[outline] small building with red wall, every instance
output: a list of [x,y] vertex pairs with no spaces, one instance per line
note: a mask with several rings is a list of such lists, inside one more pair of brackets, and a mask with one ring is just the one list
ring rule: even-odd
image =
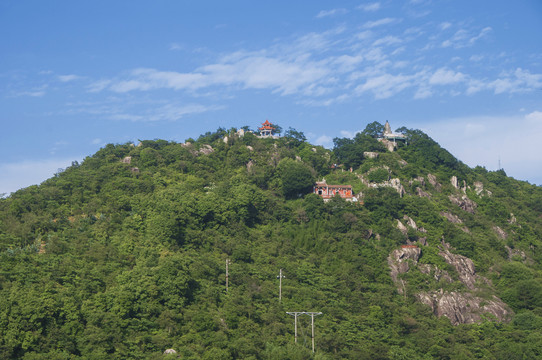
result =
[[325,179],[321,182],[317,182],[313,187],[313,193],[320,195],[325,201],[329,201],[333,196],[338,195],[348,201],[357,201],[357,199],[354,195],[351,185],[330,185],[326,183]]

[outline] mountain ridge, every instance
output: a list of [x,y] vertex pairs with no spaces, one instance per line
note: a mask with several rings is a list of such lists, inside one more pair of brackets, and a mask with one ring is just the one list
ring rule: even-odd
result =
[[[397,129],[407,140],[391,152],[376,140],[384,125],[372,123],[353,139],[335,139],[333,151],[307,143],[303,133],[291,128],[281,138],[260,138],[246,131],[218,129],[180,144],[161,140],[107,146],[41,184],[21,190],[0,201],[0,302],[0,354],[5,358],[162,358],[164,350],[172,348],[183,358],[221,358],[286,359],[317,358],[418,359],[479,357],[497,359],[541,356],[542,320],[542,188],[507,177],[503,170],[492,172],[480,167],[469,168],[419,130]],[[285,311],[323,311],[315,320],[317,353],[313,356],[305,343],[293,344],[293,321]],[[337,196],[326,202],[311,190],[314,183],[325,178],[329,184],[350,184],[361,201],[349,203]],[[467,308],[490,306],[497,296],[507,313],[500,317],[487,310],[475,316]],[[450,311],[436,305],[451,296],[465,300]],[[277,274],[284,269],[283,298],[279,303]],[[225,289],[225,260],[231,260],[228,293]],[[462,262],[471,273],[468,280],[451,259]],[[310,331],[306,321],[299,320],[304,343]],[[400,262],[402,251],[418,253]],[[393,275],[393,266],[408,270]]]

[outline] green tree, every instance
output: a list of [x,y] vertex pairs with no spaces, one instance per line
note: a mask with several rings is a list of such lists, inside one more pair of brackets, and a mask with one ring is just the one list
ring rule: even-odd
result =
[[315,177],[309,167],[302,162],[287,158],[280,161],[278,165],[277,170],[281,185],[281,189],[284,195],[288,198],[294,198],[310,192],[315,182]]

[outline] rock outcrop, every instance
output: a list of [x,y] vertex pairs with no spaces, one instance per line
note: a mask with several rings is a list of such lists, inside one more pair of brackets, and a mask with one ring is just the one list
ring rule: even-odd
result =
[[[447,316],[453,325],[481,322],[487,318],[499,321],[509,321],[513,312],[503,301],[494,295],[488,295],[483,297],[476,295],[480,289],[476,286],[482,282],[489,286],[491,281],[481,276],[477,275],[472,260],[464,256],[452,253],[450,245],[442,241],[439,254],[447,263],[453,267],[458,276],[460,282],[466,287],[465,291],[446,291],[442,289],[421,292],[414,294],[417,299],[424,304],[428,305],[436,316]],[[388,257],[391,278],[395,283],[400,294],[405,294],[407,282],[399,276],[415,269],[426,275],[431,276],[437,281],[443,280],[449,283],[453,283],[453,279],[447,271],[430,264],[418,264],[422,250],[416,246],[404,246],[400,249],[393,250]]]
[[408,230],[406,226],[399,220],[397,220],[397,229],[402,232],[405,236],[408,232]]
[[451,179],[451,183],[454,188],[459,189],[459,187],[458,178],[456,176],[452,176]]
[[398,278],[398,274],[403,274],[409,271],[411,265],[416,265],[421,253],[421,249],[415,246],[408,247],[403,247],[400,249],[393,250],[388,257],[388,264],[390,268],[390,274],[393,281],[398,285],[398,289],[399,293],[403,294],[405,285],[404,281]]
[[428,174],[427,177],[429,183],[438,191],[440,191],[442,186],[441,184],[437,182],[437,180],[435,176],[431,174]]
[[373,159],[378,157],[379,155],[379,153],[377,152],[363,152],[363,156],[366,158],[368,158]]
[[527,257],[525,252],[519,249],[512,248],[508,246],[505,246],[506,249],[508,253],[508,260],[511,261],[516,257],[519,257],[524,262],[526,261]]
[[449,221],[456,224],[460,224],[464,222],[457,216],[451,213],[442,211],[441,213],[440,211],[440,215],[444,217]]
[[201,154],[208,155],[214,152],[214,150],[210,145],[206,144],[203,144],[199,150],[200,155]]
[[498,226],[494,226],[493,229],[495,232],[499,237],[500,238],[504,240],[507,239],[508,235],[503,229]]
[[419,301],[431,307],[434,314],[438,316],[447,316],[453,325],[464,324],[469,324],[479,322],[489,315],[500,321],[505,321],[510,319],[512,313],[508,306],[495,296],[489,299],[478,297],[470,293],[452,292],[444,292],[423,292],[416,295]]
[[[366,184],[370,187],[376,188],[381,187],[389,187],[394,188],[399,194],[401,198],[405,193],[406,192],[404,187],[401,183],[400,179],[396,178],[394,178],[387,181],[385,181],[381,183],[369,183],[367,180]],[[359,176],[360,180],[365,184],[364,179],[363,177]]]
[[475,268],[474,264],[472,260],[464,256],[456,254],[451,253],[449,244],[442,242],[441,250],[439,253],[449,265],[453,266],[458,274],[460,280],[467,288],[472,290],[475,289],[475,284],[478,278],[476,274]]
[[417,195],[420,197],[425,197],[430,199],[431,198],[431,194],[422,190],[421,188],[417,187],[416,190]]
[[466,195],[458,196],[460,195],[450,195],[449,198],[452,203],[458,206],[465,211],[471,213],[475,213],[475,208],[476,210],[477,205],[474,201],[470,200]]

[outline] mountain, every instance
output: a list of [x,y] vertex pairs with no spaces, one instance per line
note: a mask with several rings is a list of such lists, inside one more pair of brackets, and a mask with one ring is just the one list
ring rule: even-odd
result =
[[[506,176],[504,170],[488,171],[481,167],[469,168],[421,131],[402,128],[393,133],[379,123],[372,123],[353,139],[335,139],[333,151],[307,143],[303,133],[290,128],[283,137],[260,138],[245,129],[218,130],[181,143],[158,140],[106,146],[80,164],[76,162],[40,185],[28,187],[0,200],[0,359],[345,359],[529,359],[542,358],[542,188]],[[315,182],[353,190],[353,198],[312,194]],[[306,314],[291,316],[286,312],[323,313],[312,318]],[[316,353],[312,354],[312,319],[314,323]],[[279,270],[284,276],[279,300]],[[297,320],[297,345],[294,341],[294,320]]]

